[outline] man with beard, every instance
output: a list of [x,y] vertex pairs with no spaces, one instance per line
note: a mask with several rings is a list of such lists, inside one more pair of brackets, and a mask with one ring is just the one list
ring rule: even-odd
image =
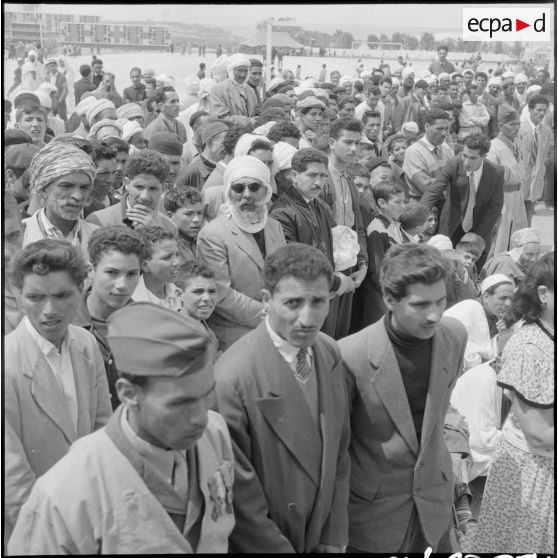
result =
[[24,246],[41,239],[49,238],[68,241],[80,251],[87,261],[87,243],[90,235],[98,226],[86,222],[80,217],[91,192],[95,169],[92,159],[83,151],[71,145],[56,142],[48,145],[35,155],[29,168],[30,186],[33,193],[43,200],[43,207],[23,221],[25,229],[23,242]]
[[167,132],[174,133],[183,145],[187,139],[185,126],[177,119],[179,112],[179,98],[173,87],[167,86],[160,89],[155,95],[154,100],[159,110],[159,115],[144,129],[144,137],[149,142],[151,136],[158,132]]
[[201,142],[204,150],[181,172],[176,181],[177,186],[192,186],[201,191],[201,190],[209,176],[215,169],[221,155],[223,148],[223,142],[229,128],[224,122],[212,122],[203,128],[201,135]]
[[366,242],[366,232],[363,225],[360,211],[358,191],[346,173],[346,169],[349,164],[354,163],[362,132],[362,123],[354,118],[341,118],[331,125],[329,133],[329,146],[330,150],[328,170],[329,176],[325,187],[320,196],[332,210],[336,224],[348,227],[356,232],[360,246],[360,251],[357,258],[357,264],[343,272],[353,280],[352,290],[347,288],[342,296],[333,300],[331,312],[336,312],[335,305],[338,304],[336,325],[334,338],[338,339],[347,335],[349,330],[353,291],[360,286],[366,274],[368,260]]
[[166,180],[164,184],[164,190],[167,191],[174,187],[178,177],[183,170],[182,153],[183,148],[182,144],[176,135],[168,132],[156,132],[151,137],[149,144],[149,148],[159,153],[167,163],[169,167],[169,172]]
[[163,192],[163,186],[167,179],[169,172],[169,166],[164,157],[152,149],[144,149],[129,159],[124,185],[125,193],[119,204],[114,205],[93,213],[87,217],[87,222],[102,226],[106,226],[123,224],[131,228],[146,226],[160,226],[171,232],[176,232],[176,227],[173,222],[157,209]]
[[261,554],[272,553],[342,553],[347,541],[347,512],[349,464],[347,449],[349,441],[348,412],[342,362],[336,342],[319,331],[327,315],[333,268],[322,252],[306,244],[292,243],[278,249],[266,258],[262,297],[267,316],[259,326],[237,342],[221,357],[216,366],[216,391],[219,412],[225,417],[233,441],[235,462],[234,507],[236,523],[230,539],[232,552]]
[[247,82],[247,78],[250,67],[250,61],[245,55],[238,53],[229,57],[227,63],[228,78],[214,86],[210,95],[211,108],[210,113],[213,117],[237,122],[242,126],[250,128],[254,127],[258,100],[255,91]]
[[220,299],[208,324],[217,336],[220,350],[224,350],[246,333],[258,326],[264,315],[264,306],[261,301],[262,277],[265,256],[273,253],[277,248],[286,243],[281,225],[273,219],[268,218],[267,203],[271,198],[270,170],[264,163],[255,157],[247,155],[234,158],[227,167],[224,174],[226,204],[225,211],[201,230],[198,236],[198,255],[200,262],[208,264],[215,273]]
[[401,75],[402,83],[396,95],[401,99],[411,94],[414,86],[415,73],[413,69],[408,67],[406,67],[402,70]]
[[197,261],[197,236],[204,222],[204,214],[200,192],[196,188],[190,187],[176,187],[165,194],[164,203],[165,210],[168,217],[173,220],[178,230],[178,236],[177,240],[180,259],[180,265],[193,260]]
[[116,168],[116,157],[117,153],[114,147],[104,144],[100,144],[95,147],[93,159],[96,168],[92,191],[90,197],[90,202],[84,209],[84,218],[94,212],[118,203],[118,200],[112,196],[111,191],[114,184],[114,179]]

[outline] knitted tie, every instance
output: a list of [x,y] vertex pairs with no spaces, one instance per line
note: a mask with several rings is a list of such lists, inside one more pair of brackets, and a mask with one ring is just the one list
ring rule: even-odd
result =
[[297,354],[296,371],[295,375],[298,381],[304,384],[309,380],[311,373],[311,369],[308,363],[307,357],[308,353],[308,349],[306,347],[302,347]]
[[469,232],[471,230],[473,222],[473,213],[475,205],[475,200],[474,177],[472,172],[469,176],[469,196],[466,209],[464,219],[463,217],[462,227],[465,233]]
[[532,161],[535,165],[538,154],[538,148],[539,132],[538,128],[535,128],[534,133],[533,149],[532,154]]

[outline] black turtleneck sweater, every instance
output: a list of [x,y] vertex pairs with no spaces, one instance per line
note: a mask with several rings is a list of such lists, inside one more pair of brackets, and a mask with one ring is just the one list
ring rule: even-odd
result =
[[392,344],[401,373],[418,441],[420,447],[422,427],[430,376],[432,348],[432,338],[424,340],[408,336],[395,330],[391,320],[391,313],[387,313],[384,317],[384,322],[388,336]]

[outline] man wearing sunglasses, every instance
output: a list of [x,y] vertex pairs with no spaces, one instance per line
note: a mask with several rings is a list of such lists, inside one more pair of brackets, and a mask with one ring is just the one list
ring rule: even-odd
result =
[[208,324],[219,340],[219,350],[224,350],[246,333],[258,326],[265,314],[261,296],[263,285],[262,275],[265,257],[286,243],[281,224],[268,216],[267,203],[271,200],[270,169],[255,156],[246,155],[234,158],[227,166],[223,176],[225,187],[225,203],[220,215],[200,230],[198,237],[198,259],[209,266],[214,272],[218,288],[219,300]]

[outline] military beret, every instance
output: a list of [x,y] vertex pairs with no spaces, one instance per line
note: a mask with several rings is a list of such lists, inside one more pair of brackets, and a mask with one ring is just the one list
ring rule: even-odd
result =
[[389,168],[389,162],[386,158],[382,157],[373,157],[366,162],[366,168],[371,172],[380,166],[388,166]]
[[136,302],[127,305],[113,313],[107,320],[107,340],[119,372],[143,377],[179,377],[185,374],[189,375],[202,371],[211,365],[212,359],[208,334],[198,322],[185,314],[173,311],[156,304],[145,302]]
[[20,143],[22,144],[11,145],[5,149],[5,161],[6,167],[10,168],[27,169],[31,163],[31,161],[36,153],[41,150],[39,147],[31,143]]
[[152,149],[162,154],[169,155],[182,155],[183,149],[183,145],[178,136],[170,132],[156,132],[149,137],[148,145],[149,149]]
[[14,106],[16,109],[20,106],[25,103],[31,102],[40,106],[40,102],[38,97],[35,93],[28,91],[21,91],[14,99]]
[[297,109],[318,108],[323,110],[327,108],[325,104],[316,97],[314,96],[309,96],[297,102]]
[[4,148],[14,145],[21,144],[32,144],[32,139],[30,135],[23,131],[18,129],[6,129],[4,131],[3,142]]
[[263,62],[257,59],[253,58],[251,58],[250,61],[250,67],[263,67]]

